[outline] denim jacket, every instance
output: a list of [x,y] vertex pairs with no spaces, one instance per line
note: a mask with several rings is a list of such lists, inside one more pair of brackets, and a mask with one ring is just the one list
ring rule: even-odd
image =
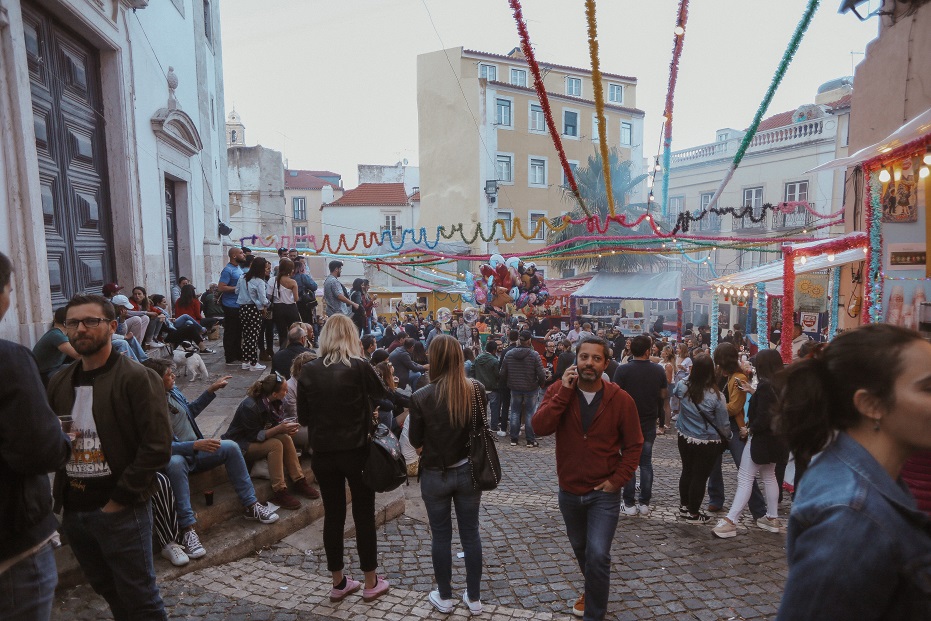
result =
[[931,520],[919,510],[904,484],[894,481],[864,447],[842,431],[833,443],[813,462],[800,484],[789,521],[787,544],[789,573],[777,621],[889,620],[902,621],[931,619]]
[[[726,405],[722,396],[714,392],[706,392],[700,404],[701,413],[687,395],[688,385],[686,380],[677,383],[673,389],[672,395],[680,399],[680,409],[676,424],[678,433],[690,442],[697,443],[720,442],[721,438],[718,430],[730,438],[731,430]],[[708,424],[701,412],[713,422],[714,426]]]

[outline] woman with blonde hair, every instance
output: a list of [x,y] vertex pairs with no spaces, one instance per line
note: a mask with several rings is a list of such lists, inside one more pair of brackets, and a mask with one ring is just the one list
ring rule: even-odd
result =
[[369,453],[375,403],[389,394],[386,387],[364,356],[358,330],[348,316],[337,314],[327,320],[320,335],[318,358],[304,364],[298,377],[297,410],[300,423],[307,426],[312,450],[312,466],[321,490],[324,506],[324,544],[328,569],[332,575],[331,601],[337,602],[362,588],[363,584],[344,574],[343,543],[347,503],[345,489],[347,481],[352,495],[352,511],[356,529],[356,542],[361,569],[364,573],[363,601],[369,602],[386,593],[389,588],[388,582],[376,574],[377,552],[375,517],[375,493],[364,481],[362,473]]
[[302,496],[312,499],[319,497],[318,492],[310,486],[306,479],[298,458],[292,437],[300,430],[296,422],[285,422],[281,403],[286,394],[287,385],[283,377],[276,373],[271,373],[251,385],[247,391],[247,397],[240,403],[228,428],[222,439],[234,441],[238,444],[248,462],[267,458],[268,469],[273,491],[270,501],[286,509],[298,509],[302,503],[289,492],[285,475],[286,470],[295,491]]
[[409,434],[411,445],[421,451],[421,491],[432,533],[432,559],[438,588],[430,593],[429,602],[441,613],[450,613],[457,602],[452,598],[451,575],[452,571],[451,550],[452,533],[451,504],[455,504],[457,524],[465,557],[467,589],[461,597],[472,615],[481,614],[480,585],[482,570],[482,552],[478,520],[482,492],[474,488],[468,458],[472,402],[477,398],[479,425],[487,425],[484,386],[465,375],[462,346],[455,337],[442,334],[433,340],[428,351],[430,362],[430,384],[412,395]]

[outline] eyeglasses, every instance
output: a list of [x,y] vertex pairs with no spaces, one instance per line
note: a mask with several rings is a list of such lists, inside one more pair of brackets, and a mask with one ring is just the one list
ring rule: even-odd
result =
[[82,324],[87,328],[96,328],[103,322],[109,322],[109,319],[96,317],[88,317],[90,318],[78,319],[69,319],[64,322],[64,326],[68,329],[77,329],[80,324]]

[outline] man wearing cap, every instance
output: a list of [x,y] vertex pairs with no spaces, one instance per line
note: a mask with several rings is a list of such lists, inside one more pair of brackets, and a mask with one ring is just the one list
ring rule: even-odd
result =
[[338,279],[341,274],[342,262],[337,260],[329,261],[328,268],[330,273],[325,280],[324,285],[324,295],[327,316],[338,314],[351,315],[350,307],[356,309],[359,305],[351,301],[348,296],[348,292]]
[[501,365],[500,376],[501,384],[510,391],[510,418],[509,422],[511,446],[517,446],[521,423],[523,421],[525,428],[525,436],[528,448],[540,446],[535,438],[531,423],[537,399],[538,390],[544,386],[546,377],[541,358],[531,346],[532,334],[529,330],[524,330],[519,333],[519,343],[505,354]]
[[150,319],[146,316],[128,316],[129,311],[134,308],[125,295],[113,295],[111,301],[117,313],[117,328],[112,337],[112,347],[118,353],[125,355],[138,362],[143,362],[148,359],[136,335],[144,335]]

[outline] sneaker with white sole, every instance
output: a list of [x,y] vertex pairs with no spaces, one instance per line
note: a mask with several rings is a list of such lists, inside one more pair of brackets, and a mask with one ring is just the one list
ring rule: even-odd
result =
[[625,515],[630,516],[638,516],[638,510],[636,505],[628,506],[624,503],[622,510]]
[[501,430],[499,430],[495,433],[500,437],[504,437],[507,435],[505,431]]
[[778,519],[764,516],[756,520],[757,527],[770,532],[778,533],[782,532],[782,526]]
[[644,504],[637,505],[637,509],[640,515],[646,517],[650,516],[651,510],[648,504]]
[[439,613],[448,614],[454,610],[456,603],[456,601],[452,599],[443,599],[440,595],[439,590],[435,589],[429,593],[428,600]]
[[185,552],[183,547],[174,541],[163,548],[161,552],[161,556],[169,561],[175,566],[180,567],[190,563],[190,557]]
[[463,593],[462,601],[468,606],[469,611],[471,616],[480,615],[483,611],[482,604],[480,600],[471,601],[468,597],[467,591]]
[[689,515],[689,513],[688,508],[684,505],[680,505],[679,510],[679,516],[682,517]]
[[699,514],[694,515],[690,514],[686,514],[683,519],[688,524],[703,525],[708,523],[712,518],[708,515],[702,512],[697,513]]
[[720,519],[712,531],[716,537],[723,538],[731,538],[737,536],[737,529],[736,525],[725,519]]
[[181,534],[182,544],[188,557],[192,559],[197,559],[206,555],[206,551],[199,539],[199,537],[195,530],[191,529],[186,531]]
[[256,520],[263,524],[271,524],[279,520],[278,514],[272,511],[266,506],[257,502],[251,506],[245,509],[244,517],[248,520]]

